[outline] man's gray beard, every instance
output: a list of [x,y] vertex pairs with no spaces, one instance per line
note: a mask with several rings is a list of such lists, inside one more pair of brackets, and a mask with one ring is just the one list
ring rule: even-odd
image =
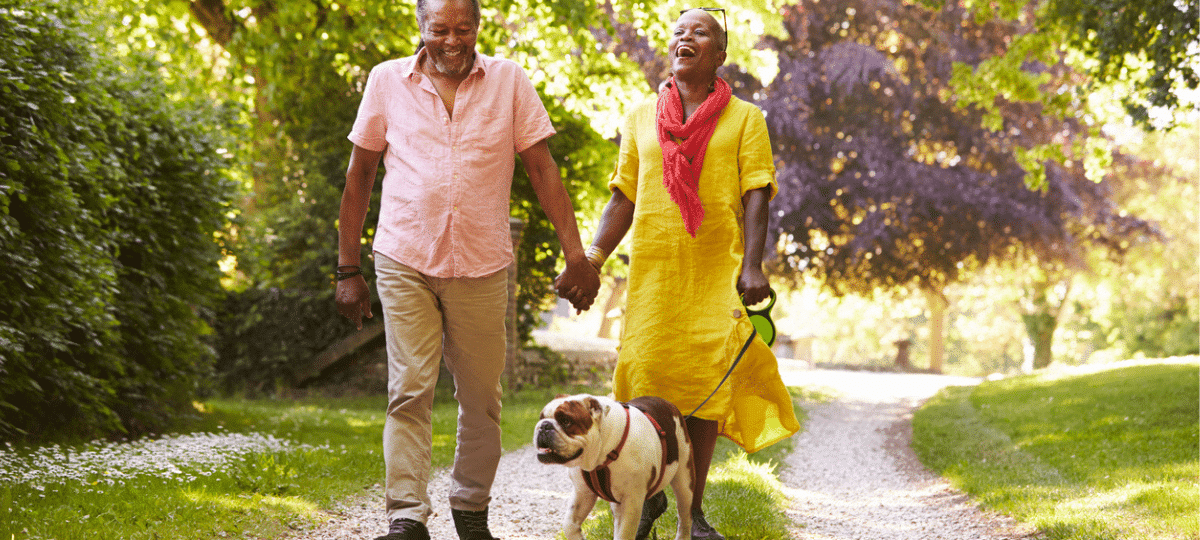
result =
[[452,61],[444,63],[439,57],[431,55],[434,67],[440,73],[447,76],[456,77],[465,74],[469,69],[473,63],[474,57],[474,53],[467,55],[463,55],[457,66],[452,65]]

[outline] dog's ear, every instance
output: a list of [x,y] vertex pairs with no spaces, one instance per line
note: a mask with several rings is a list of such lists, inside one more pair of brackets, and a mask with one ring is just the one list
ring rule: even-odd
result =
[[588,397],[586,400],[586,404],[593,415],[607,413],[607,407],[602,406],[599,400],[598,400],[593,397]]

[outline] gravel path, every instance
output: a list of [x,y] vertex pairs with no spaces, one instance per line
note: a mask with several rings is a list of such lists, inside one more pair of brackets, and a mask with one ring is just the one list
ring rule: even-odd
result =
[[1036,538],[1035,531],[1019,525],[1009,518],[980,509],[970,498],[952,488],[945,480],[924,468],[911,449],[911,412],[923,401],[945,386],[977,384],[978,379],[931,375],[783,369],[788,385],[829,388],[837,397],[828,403],[805,405],[810,416],[792,454],[785,461],[780,477],[792,502],[788,515],[796,525],[792,536],[797,540],[998,540]]
[[[974,384],[979,380],[942,376],[805,369],[795,362],[782,360],[781,370],[788,385],[826,388],[838,397],[827,403],[808,405],[809,419],[780,475],[792,504],[787,512],[794,524],[792,535],[796,540],[1003,540],[1034,538],[1033,532],[1005,517],[984,511],[920,464],[909,447],[911,412],[919,403],[946,385]],[[540,465],[530,446],[504,455],[500,464],[490,511],[492,533],[505,540],[552,540],[560,530],[572,488],[564,467]],[[283,538],[294,540],[363,540],[383,534],[382,490],[377,486],[331,512],[326,522],[319,527],[294,531]],[[456,539],[445,496],[450,482],[446,471],[436,473],[430,488],[435,512],[429,523],[432,539]]]

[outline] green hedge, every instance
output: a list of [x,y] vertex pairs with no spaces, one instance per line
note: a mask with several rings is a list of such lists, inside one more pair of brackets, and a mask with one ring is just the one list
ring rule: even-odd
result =
[[201,380],[212,371],[212,350],[203,343],[205,310],[219,295],[219,231],[224,231],[234,188],[219,150],[223,125],[231,116],[208,105],[171,98],[154,61],[137,56],[117,57],[99,48],[100,29],[114,21],[86,20],[79,5],[57,0],[0,0],[0,268],[0,376],[0,439],[34,438],[53,433],[83,437],[123,432],[133,434],[156,430],[189,405]]

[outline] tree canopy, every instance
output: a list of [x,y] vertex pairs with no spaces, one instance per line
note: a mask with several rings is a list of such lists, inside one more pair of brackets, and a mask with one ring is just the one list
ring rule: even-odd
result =
[[[1200,5],[1193,1],[1165,0],[1017,0],[985,1],[971,0],[960,3],[980,21],[996,19],[1017,24],[1025,29],[1025,37],[1015,41],[1006,54],[1006,64],[1023,68],[1026,58],[1061,54],[1079,71],[1091,77],[1093,81],[1079,86],[1077,99],[1097,88],[1092,83],[1120,85],[1127,89],[1119,97],[1126,110],[1137,122],[1145,126],[1173,126],[1176,112],[1185,111],[1196,104],[1179,100],[1185,91],[1195,92],[1200,84],[1200,61]],[[999,84],[992,89],[1002,93],[1037,80],[1038,72],[1034,70],[1024,74],[1013,72],[999,76],[975,74]],[[939,8],[945,6],[945,0],[921,0],[924,4]],[[1053,94],[1044,94],[1038,98],[1047,104],[1055,99]],[[1153,108],[1163,109],[1159,119],[1151,119]],[[970,79],[964,74],[959,81]]]

